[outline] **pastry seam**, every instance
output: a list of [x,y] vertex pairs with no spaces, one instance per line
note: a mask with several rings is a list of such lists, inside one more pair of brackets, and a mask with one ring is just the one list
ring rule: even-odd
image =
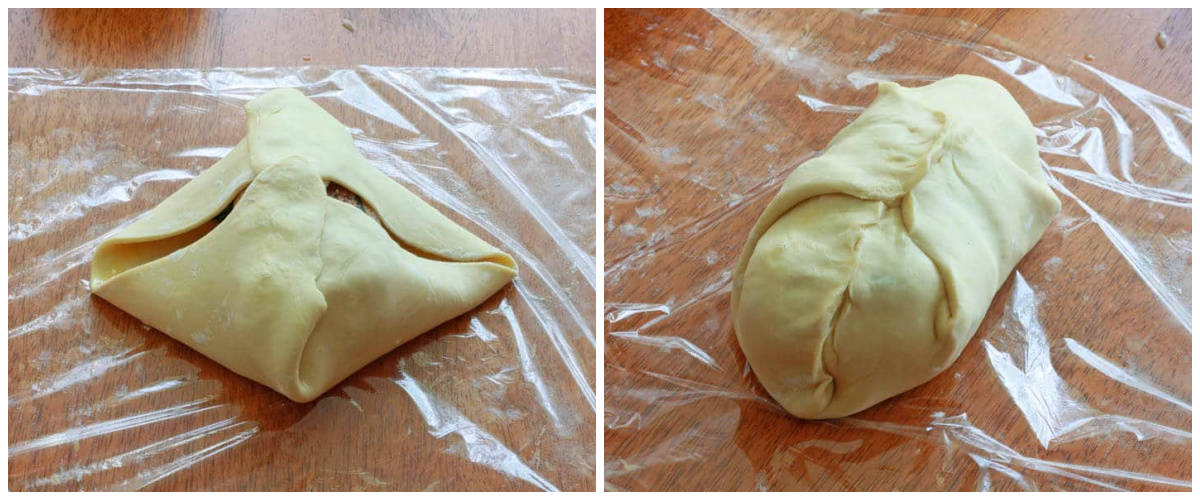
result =
[[[311,392],[312,385],[302,373],[303,361],[309,354],[308,350],[312,343],[318,327],[325,316],[324,312],[313,324],[295,361],[295,366],[294,370],[297,388],[302,393]],[[316,241],[315,250],[320,266],[313,278],[313,286],[321,297],[327,309],[328,301],[319,283],[326,266],[323,251],[324,234],[328,223],[329,210],[324,202],[321,207],[325,207],[323,211],[321,230]],[[333,198],[326,196],[328,200]]]

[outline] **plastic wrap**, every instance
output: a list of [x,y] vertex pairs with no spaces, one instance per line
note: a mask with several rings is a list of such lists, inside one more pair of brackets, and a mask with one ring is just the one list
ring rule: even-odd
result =
[[[783,489],[852,490],[1178,490],[1191,488],[1191,109],[1106,72],[1080,55],[1045,64],[1016,52],[1015,44],[952,20],[870,12],[839,12],[810,24],[807,11],[629,12],[606,36],[605,293],[605,488],[612,490],[718,490]],[[1042,239],[1000,289],[984,322],[959,359],[934,380],[849,418],[806,422],[787,415],[758,384],[737,344],[729,310],[730,277],[750,228],[791,170],[816,154],[874,98],[877,80],[918,86],[955,73],[971,73],[994,79],[1009,89],[1036,125],[1044,168],[1064,207]],[[614,47],[614,30],[626,37]]]
[[[9,487],[14,490],[249,490],[593,490],[595,465],[594,213],[595,91],[591,76],[558,70],[357,67],[352,69],[70,70],[13,68],[9,72],[9,268]],[[297,87],[349,127],[361,152],[370,162],[477,235],[514,256],[521,270],[516,280],[474,310],[440,326],[368,365],[313,403],[299,404],[234,374],[89,293],[87,281],[95,246],[227,153],[245,132],[243,104],[271,88]]]

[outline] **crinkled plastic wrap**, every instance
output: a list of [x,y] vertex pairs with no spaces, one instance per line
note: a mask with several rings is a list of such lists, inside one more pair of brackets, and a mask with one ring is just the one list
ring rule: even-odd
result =
[[[847,490],[1185,490],[1191,488],[1191,110],[1077,59],[1053,67],[1001,48],[997,37],[966,41],[936,31],[938,20],[895,14],[840,12],[820,26],[807,26],[804,11],[688,13],[688,24],[653,13],[628,14],[625,30],[645,43],[606,52],[605,488],[612,490],[716,490],[789,489]],[[1044,236],[999,291],[983,324],[958,361],[930,382],[848,418],[815,422],[792,418],[759,386],[736,342],[729,310],[730,276],[751,226],[791,170],[816,154],[874,98],[878,80],[918,86],[951,75],[950,70],[993,78],[1011,91],[1036,126],[1045,171],[1064,207]],[[754,56],[735,60],[726,51],[736,44],[751,46]]]
[[[558,70],[357,67],[352,69],[85,70],[10,69],[9,488],[15,490],[262,490],[593,490],[595,467],[594,212],[595,90],[591,76]],[[371,163],[477,235],[515,257],[521,270],[515,281],[475,309],[424,334],[368,365],[313,403],[300,405],[229,371],[89,293],[87,279],[95,246],[226,154],[245,132],[243,103],[277,86],[298,88],[349,127],[360,151]]]

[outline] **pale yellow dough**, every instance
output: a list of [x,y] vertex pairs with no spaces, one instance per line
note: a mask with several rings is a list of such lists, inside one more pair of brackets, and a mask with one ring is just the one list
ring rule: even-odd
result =
[[984,78],[959,75],[920,88],[903,88],[893,83],[879,83],[877,98],[860,117],[836,135],[824,154],[805,163],[792,172],[752,229],[733,277],[732,310],[739,343],[759,381],[783,407],[799,418],[833,418],[853,414],[933,378],[955,360],[978,327],[995,293],[1021,258],[1035,244],[1061,207],[1041,171],[1032,124],[1003,86]]
[[[469,233],[368,163],[356,150],[348,129],[297,90],[277,88],[246,104],[248,133],[232,152],[136,221],[99,246],[92,265],[92,292],[239,374],[263,384],[300,403],[313,400],[364,365],[431,328],[473,308],[513,279],[517,268],[511,257]],[[326,195],[326,181],[346,186],[374,208],[384,226],[360,210]],[[218,224],[213,218],[233,202],[232,211]]]

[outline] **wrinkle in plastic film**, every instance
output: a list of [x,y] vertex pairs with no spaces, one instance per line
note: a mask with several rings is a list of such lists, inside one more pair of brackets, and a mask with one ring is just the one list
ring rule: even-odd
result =
[[[896,14],[839,12],[835,24],[808,24],[800,12],[718,11],[626,14],[617,28],[640,42],[606,52],[606,204],[605,487],[612,490],[863,489],[1044,490],[1190,489],[1191,432],[1191,226],[1191,109],[1081,61],[1050,65],[1005,49],[1005,40],[986,36],[970,44],[952,30],[935,30],[938,20]],[[849,418],[815,422],[792,419],[759,387],[735,340],[729,315],[730,273],[749,229],[790,171],[811,157],[869,104],[879,80],[919,86],[958,72],[996,79],[1011,91],[1035,124],[1045,171],[1064,208],[1040,242],[997,294],[992,309],[959,360],[934,380]],[[713,62],[745,60],[736,68]],[[671,199],[687,199],[684,209]]]
[[[9,486],[12,490],[261,489],[360,490],[591,490],[594,476],[594,337],[590,318],[594,296],[594,89],[589,76],[561,71],[359,67],[351,69],[107,70],[10,69],[9,76],[10,289]],[[242,104],[274,87],[296,87],[348,125],[360,151],[370,162],[464,226],[517,258],[522,274],[484,304],[383,356],[313,403],[301,406],[235,375],[90,294],[86,283],[96,245],[226,154],[245,131]]]

